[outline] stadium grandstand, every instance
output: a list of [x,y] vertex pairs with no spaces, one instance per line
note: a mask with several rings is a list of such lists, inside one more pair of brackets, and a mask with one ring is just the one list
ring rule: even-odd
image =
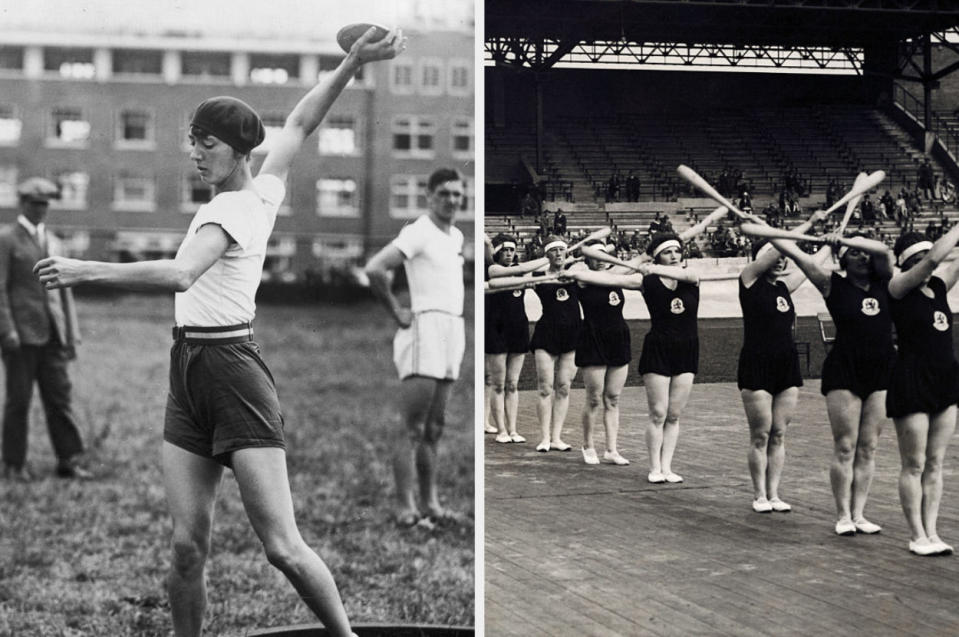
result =
[[[850,226],[892,243],[904,227],[936,236],[959,219],[959,75],[959,10],[954,2],[877,0],[632,2],[524,0],[487,0],[485,24],[485,232],[514,231],[528,256],[538,253],[544,234],[560,228],[575,238],[601,226],[611,225],[621,253],[642,251],[651,229],[667,225],[680,231],[717,205],[691,188],[675,171],[680,163],[691,167],[737,205],[763,215],[772,224],[789,227],[848,192],[858,172],[886,171],[887,177],[858,208]],[[689,256],[721,257],[748,254],[748,242],[728,223],[709,229]]]

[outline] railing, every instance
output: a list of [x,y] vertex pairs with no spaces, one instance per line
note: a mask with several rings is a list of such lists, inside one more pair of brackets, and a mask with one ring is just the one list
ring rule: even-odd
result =
[[[893,88],[893,101],[903,112],[917,123],[920,127],[925,128],[924,115],[924,101],[912,94],[896,82]],[[949,127],[947,122],[933,113],[931,131],[957,162],[959,162],[959,135]]]

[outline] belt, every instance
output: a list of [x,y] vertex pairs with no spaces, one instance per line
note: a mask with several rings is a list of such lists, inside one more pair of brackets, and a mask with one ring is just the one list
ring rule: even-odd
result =
[[229,326],[174,326],[172,331],[174,341],[208,345],[215,345],[234,344],[248,342],[253,340],[253,332],[252,323],[247,323]]

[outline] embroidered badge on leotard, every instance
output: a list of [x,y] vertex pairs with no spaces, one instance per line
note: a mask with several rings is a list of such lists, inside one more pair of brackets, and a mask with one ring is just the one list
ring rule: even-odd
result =
[[685,310],[685,308],[682,299],[678,298],[674,298],[670,304],[670,309],[671,313],[676,314],[682,314]]
[[784,313],[789,311],[790,309],[789,303],[787,302],[785,298],[781,296],[777,296],[776,305],[777,310]]
[[944,331],[948,330],[949,326],[948,321],[946,316],[943,312],[939,311],[935,311],[933,318],[933,327],[939,331]]
[[569,300],[569,293],[565,288],[561,287],[556,290],[556,300],[562,302]]
[[608,301],[610,306],[617,306],[621,303],[621,299],[616,291],[610,291]]
[[862,303],[861,312],[865,315],[870,316],[874,316],[880,313],[880,309],[878,301],[874,298],[869,297],[863,299]]

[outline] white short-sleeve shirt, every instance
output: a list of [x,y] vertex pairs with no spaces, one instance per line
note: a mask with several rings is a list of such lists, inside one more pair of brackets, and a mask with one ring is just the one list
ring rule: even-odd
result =
[[414,222],[404,227],[392,244],[398,248],[405,257],[404,266],[410,290],[411,310],[415,313],[427,311],[440,311],[459,316],[463,314],[464,296],[463,271],[463,234],[457,227],[451,226],[448,233],[437,227],[428,215],[423,215]]
[[247,190],[219,193],[208,203],[201,206],[192,220],[178,253],[188,245],[202,226],[210,223],[218,225],[228,234],[232,241],[225,254],[186,291],[175,295],[175,322],[181,326],[230,326],[252,321],[255,314],[255,294],[261,280],[268,239],[272,231],[279,207],[285,195],[285,184],[275,175],[259,175],[253,182],[255,191]]

